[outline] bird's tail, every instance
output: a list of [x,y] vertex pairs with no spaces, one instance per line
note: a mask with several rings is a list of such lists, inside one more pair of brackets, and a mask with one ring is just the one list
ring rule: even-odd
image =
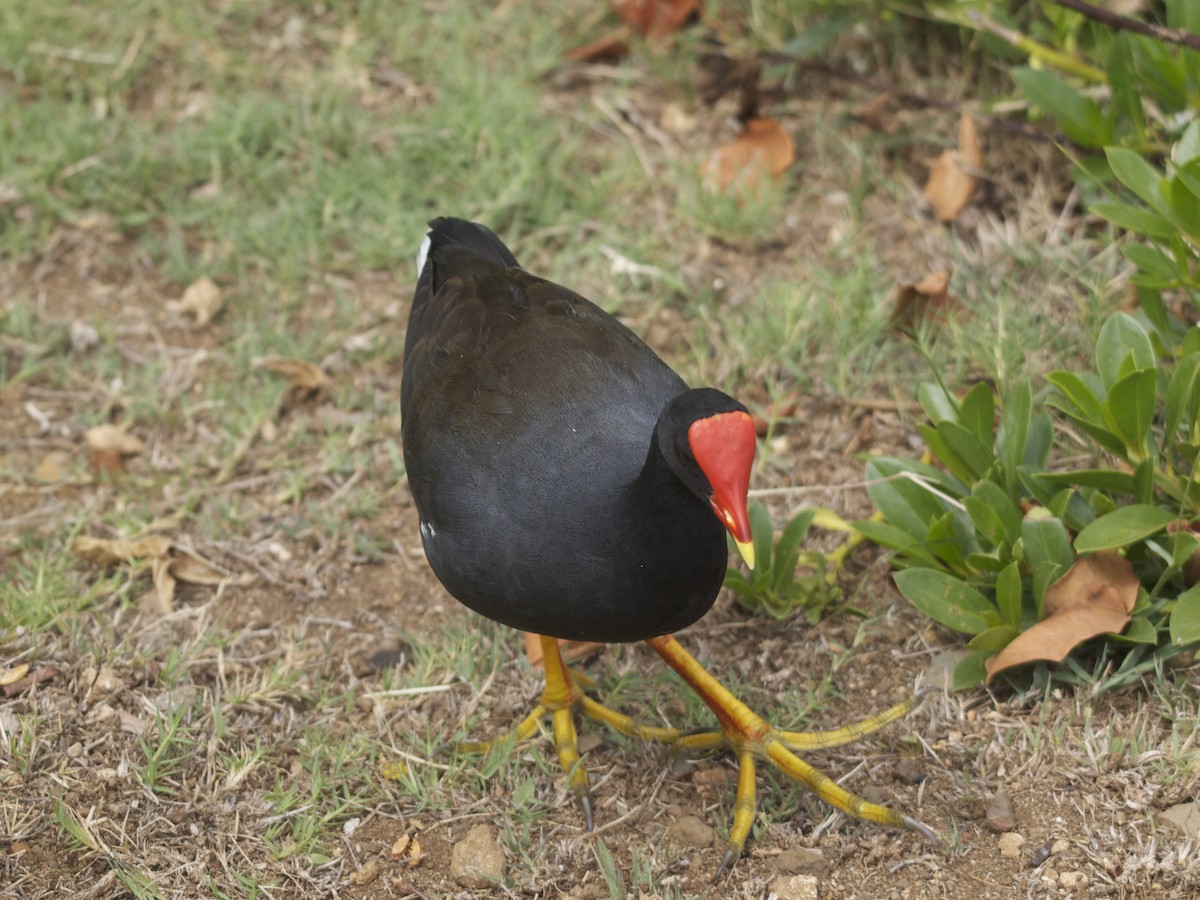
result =
[[423,280],[432,261],[431,286],[436,292],[438,285],[437,269],[447,269],[451,261],[465,256],[489,261],[505,267],[519,267],[518,263],[511,252],[491,230],[480,224],[457,218],[442,217],[429,221],[429,229],[421,246],[417,260],[418,272]]

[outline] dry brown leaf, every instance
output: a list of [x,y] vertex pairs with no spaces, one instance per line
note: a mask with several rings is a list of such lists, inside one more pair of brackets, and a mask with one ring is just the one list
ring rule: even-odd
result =
[[699,7],[699,0],[610,0],[611,7],[618,17],[650,38],[658,38],[667,36],[677,31]]
[[60,670],[52,666],[42,666],[14,682],[4,685],[2,689],[3,696],[10,698],[19,694],[38,683],[52,679],[61,674]]
[[167,303],[169,311],[179,314],[190,314],[195,318],[197,326],[203,326],[209,323],[223,305],[223,293],[219,286],[207,276],[202,276],[186,288],[180,300]]
[[84,435],[89,451],[89,459],[93,468],[98,472],[113,473],[125,471],[127,459],[141,452],[143,445],[139,439],[128,432],[128,425],[105,424],[87,430]]
[[1061,662],[1073,648],[1084,641],[1105,633],[1120,633],[1128,623],[1138,595],[1139,581],[1130,562],[1111,550],[1078,559],[1062,577],[1047,589],[1044,598],[1045,618],[1021,634],[999,652],[985,661],[988,683],[1001,671],[1030,662],[1042,660]]
[[225,573],[221,572],[215,565],[196,554],[177,547],[172,547],[170,554],[170,571],[172,576],[178,580],[186,583],[205,586],[215,586],[230,576]]
[[150,535],[133,541],[118,539],[103,539],[81,536],[75,539],[72,549],[76,555],[97,565],[107,568],[128,562],[150,560],[154,588],[140,599],[143,611],[166,615],[172,610],[177,581],[200,585],[216,585],[229,576],[222,572],[213,564],[191,551],[176,547],[168,538],[160,535]]
[[30,664],[26,662],[9,668],[0,673],[0,687],[7,686],[25,677],[30,668]]
[[406,833],[400,836],[394,843],[391,849],[391,856],[395,859],[399,859],[404,856],[411,842],[411,837]]
[[284,375],[291,380],[281,401],[283,410],[289,410],[303,403],[314,401],[324,395],[332,381],[320,367],[308,361],[272,356],[256,358],[251,364],[257,369],[264,369]]
[[945,150],[934,163],[924,189],[924,195],[930,202],[939,221],[948,222],[954,220],[967,205],[978,181],[974,174],[982,169],[982,151],[974,121],[969,112],[963,110],[960,120],[958,144],[958,151]]
[[937,324],[946,318],[946,314],[961,307],[961,302],[948,291],[951,275],[948,270],[940,269],[929,274],[919,282],[899,286],[895,298],[892,316],[892,326],[903,333],[915,331],[919,323]]
[[777,178],[795,162],[795,143],[776,118],[759,118],[746,120],[743,132],[733,141],[715,149],[701,166],[700,172],[706,187],[714,192],[725,193],[735,190],[743,194],[752,192],[763,178]]
[[171,547],[170,539],[160,535],[150,535],[136,540],[94,538],[86,536],[80,536],[75,539],[72,548],[75,555],[103,568],[110,568],[123,563],[165,556]]
[[576,62],[602,62],[615,63],[627,57],[630,53],[628,42],[630,31],[628,26],[622,25],[600,38],[566,53],[565,59]]
[[66,452],[54,450],[48,453],[41,459],[35,469],[34,474],[38,480],[48,483],[53,483],[63,480],[68,472],[70,457]]

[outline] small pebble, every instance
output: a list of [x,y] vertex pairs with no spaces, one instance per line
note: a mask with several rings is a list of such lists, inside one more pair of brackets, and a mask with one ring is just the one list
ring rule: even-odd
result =
[[769,888],[770,894],[780,900],[819,900],[818,881],[814,875],[791,875],[789,876],[780,876],[772,881]]
[[678,849],[704,849],[714,846],[717,836],[713,828],[697,816],[689,815],[681,818],[674,822],[667,828],[665,836],[667,842]]
[[1018,858],[1021,854],[1021,849],[1025,842],[1023,836],[1015,832],[1009,832],[1001,835],[998,839],[998,846],[1001,856],[1007,858]]
[[495,831],[487,824],[479,824],[470,829],[466,836],[454,845],[451,859],[450,874],[454,881],[463,887],[476,890],[494,887],[503,881],[505,869],[503,849],[498,842]]
[[1002,786],[996,792],[985,814],[986,824],[989,829],[997,833],[1013,832],[1017,824],[1011,806],[1010,798],[1007,790]]
[[1070,847],[1070,842],[1062,838],[1054,841],[1051,847],[1051,853],[1055,855],[1059,855],[1067,851]]
[[1080,889],[1086,887],[1089,882],[1087,875],[1080,872],[1073,871],[1060,873],[1059,882],[1062,887],[1069,889]]
[[795,847],[784,851],[775,858],[774,863],[776,870],[784,874],[804,874],[823,875],[828,873],[829,865],[822,850],[799,847]]

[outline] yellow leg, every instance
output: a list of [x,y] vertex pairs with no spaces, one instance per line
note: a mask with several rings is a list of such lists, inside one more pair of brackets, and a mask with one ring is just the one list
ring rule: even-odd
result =
[[917,831],[936,843],[941,843],[931,829],[912,817],[868,801],[842,788],[830,778],[795,755],[790,748],[808,748],[838,745],[870,732],[907,712],[919,701],[915,698],[853,725],[827,732],[782,732],[774,730],[711,675],[669,635],[645,641],[701,696],[720,722],[720,736],[710,733],[680,738],[678,744],[688,746],[688,737],[701,738],[690,746],[703,746],[707,749],[719,744],[733,751],[739,762],[739,774],[733,824],[718,875],[740,855],[752,823],[755,806],[755,759],[764,759],[789,776],[803,784],[832,806],[858,818]]
[[631,737],[673,744],[680,736],[679,730],[645,725],[588,697],[580,688],[591,684],[591,679],[584,675],[571,672],[564,662],[557,641],[553,638],[538,635],[542,647],[546,681],[540,702],[521,722],[499,737],[488,741],[464,741],[456,745],[460,751],[486,754],[501,744],[528,739],[538,732],[540,721],[549,714],[557,754],[571,787],[583,809],[588,831],[593,828],[593,815],[587,774],[579,753],[573,711],[577,705],[585,715]]

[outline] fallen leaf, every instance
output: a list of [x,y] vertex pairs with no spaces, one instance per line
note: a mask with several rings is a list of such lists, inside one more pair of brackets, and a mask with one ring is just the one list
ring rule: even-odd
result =
[[291,381],[282,399],[282,408],[288,410],[304,402],[314,401],[323,395],[332,382],[320,367],[308,361],[272,356],[255,358],[252,362],[253,369],[265,369],[288,377]]
[[169,311],[179,314],[189,314],[195,318],[197,326],[201,327],[209,323],[223,305],[223,293],[219,286],[207,276],[202,276],[187,287],[179,301],[167,302]]
[[53,483],[63,480],[67,473],[71,457],[63,451],[50,451],[39,462],[35,469],[34,474],[38,480],[48,483]]
[[192,551],[175,546],[166,536],[150,535],[136,540],[104,539],[81,536],[75,539],[72,550],[78,556],[103,568],[110,568],[123,563],[136,563],[147,559],[150,564],[154,588],[142,600],[144,611],[165,614],[172,610],[177,581],[211,587],[233,577]]
[[72,549],[76,556],[103,568],[110,568],[123,563],[162,556],[166,554],[171,544],[170,539],[160,535],[150,535],[136,540],[94,538],[86,536],[79,536],[73,541]]
[[61,674],[60,670],[52,666],[43,666],[15,681],[3,686],[2,690],[5,697],[10,698],[19,694],[36,684],[52,679]]
[[1045,618],[1022,633],[999,652],[985,661],[988,684],[1001,671],[1037,660],[1061,662],[1073,648],[1084,641],[1105,633],[1120,633],[1128,623],[1138,595],[1139,581],[1130,562],[1111,550],[1079,558],[1062,577],[1047,589],[1044,598]]
[[777,178],[795,162],[795,145],[792,138],[775,118],[756,118],[745,121],[743,132],[733,141],[716,148],[701,166],[700,173],[707,189],[720,193],[727,193],[733,190],[743,194],[752,192],[763,178]]
[[87,430],[84,435],[88,447],[90,463],[95,471],[105,473],[125,472],[127,459],[140,453],[143,446],[139,439],[128,432],[128,424],[119,425],[105,424]]
[[602,62],[615,63],[627,57],[630,51],[628,43],[630,31],[628,26],[622,25],[605,35],[589,43],[570,51],[565,54],[565,59],[576,62],[590,62],[595,63]]
[[404,856],[411,842],[411,837],[407,834],[402,834],[394,843],[391,849],[391,856],[395,859],[399,859]]
[[648,37],[657,38],[668,36],[678,30],[699,7],[699,0],[610,0],[610,5],[617,16],[629,25],[635,28]]
[[0,686],[7,686],[24,678],[30,669],[30,664],[26,662],[9,668],[0,673]]
[[974,174],[982,170],[982,151],[974,121],[969,112],[964,110],[960,118],[957,152],[946,149],[934,163],[924,189],[924,195],[932,205],[936,217],[943,222],[953,221],[967,205],[978,181]]
[[961,302],[948,291],[951,275],[946,269],[939,269],[929,274],[916,283],[900,285],[896,294],[891,319],[892,325],[896,330],[906,333],[913,333],[921,323],[937,324],[944,320],[948,312],[961,308]]

